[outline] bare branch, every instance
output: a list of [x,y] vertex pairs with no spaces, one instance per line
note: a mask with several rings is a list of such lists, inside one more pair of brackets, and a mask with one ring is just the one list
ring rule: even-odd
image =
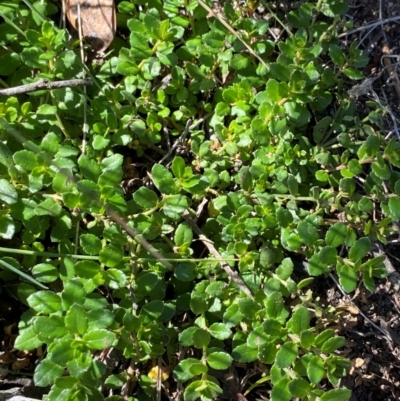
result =
[[69,87],[73,87],[85,85],[93,85],[92,79],[86,78],[84,79],[75,79],[59,81],[50,81],[46,79],[39,79],[38,81],[28,84],[10,88],[0,90],[0,97],[5,97],[18,95],[45,89],[46,90],[57,89]]

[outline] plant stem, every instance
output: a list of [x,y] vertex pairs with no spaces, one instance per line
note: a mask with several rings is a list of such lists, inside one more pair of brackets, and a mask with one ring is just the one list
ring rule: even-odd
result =
[[0,247],[0,252],[17,254],[35,256],[51,257],[60,258],[67,257],[71,257],[75,259],[88,260],[98,260],[98,256],[83,255],[69,254],[54,253],[46,252],[42,252],[27,250],[8,248]]

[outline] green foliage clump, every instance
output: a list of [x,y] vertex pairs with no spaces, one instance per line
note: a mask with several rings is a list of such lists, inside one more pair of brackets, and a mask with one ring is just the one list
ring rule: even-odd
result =
[[[344,290],[351,293],[361,280],[369,291],[374,291],[374,278],[386,276],[382,257],[371,258],[371,245],[392,235],[391,223],[400,219],[399,185],[400,147],[395,138],[387,140],[381,131],[378,108],[362,120],[356,114],[356,105],[343,88],[354,79],[364,78],[360,70],[368,61],[353,43],[346,53],[337,37],[348,3],[338,0],[308,1],[286,15],[283,38],[276,43],[268,39],[269,21],[255,18],[255,4],[249,2],[249,10],[237,10],[231,2],[224,2],[223,12],[230,30],[196,1],[179,0],[119,1],[117,5],[120,32],[103,64],[84,66],[66,31],[56,27],[53,20],[59,9],[51,2],[5,1],[0,6],[0,15],[5,21],[0,27],[0,83],[5,86],[83,77],[82,69],[94,80],[85,93],[79,86],[5,98],[0,104],[0,237],[18,242],[13,255],[0,258],[2,281],[14,280],[19,274],[30,281],[7,287],[29,308],[21,317],[16,349],[33,350],[46,343],[47,353],[34,372],[36,386],[52,386],[47,400],[102,400],[108,388],[118,394],[127,379],[136,382],[134,400],[154,399],[156,384],[146,373],[147,364],[162,356],[173,371],[170,381],[183,383],[185,401],[214,399],[223,392],[214,372],[227,370],[232,364],[258,362],[264,372],[249,390],[268,383],[271,401],[308,400],[338,401],[350,398],[350,390],[336,387],[351,365],[338,351],[345,343],[328,324],[335,318],[334,308],[322,309],[309,287],[315,277],[336,273]],[[167,161],[147,163],[151,184],[126,192],[119,184],[124,181],[127,168],[122,149],[142,159],[157,149]],[[113,347],[141,371],[135,378],[128,371],[112,372],[94,353]],[[175,141],[186,134],[189,157],[174,156],[170,164],[165,149],[165,132]],[[225,262],[199,251],[199,240],[212,243]],[[183,217],[194,214],[203,198],[209,202],[196,226]],[[82,150],[82,125],[85,118],[88,127],[87,144]],[[237,270],[248,293],[226,271]],[[176,362],[176,354],[187,347],[186,357]],[[117,394],[106,399],[122,399]]]

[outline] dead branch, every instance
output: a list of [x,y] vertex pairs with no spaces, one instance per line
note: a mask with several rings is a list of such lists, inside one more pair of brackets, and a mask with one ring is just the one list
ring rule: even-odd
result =
[[380,327],[373,323],[371,319],[363,313],[359,307],[353,302],[348,294],[344,292],[344,291],[341,286],[332,273],[328,273],[330,277],[336,285],[339,290],[347,301],[349,303],[356,308],[361,316],[366,320],[377,330],[382,333],[385,338],[390,342],[393,342],[393,340],[388,332],[387,332]]
[[233,271],[231,267],[224,261],[222,257],[213,244],[204,234],[191,217],[188,211],[183,213],[183,217],[192,229],[199,237],[199,238],[203,243],[209,251],[217,260],[228,275],[230,279],[234,281],[238,286],[250,299],[255,300],[250,290],[242,279],[237,272]]
[[400,99],[400,80],[396,71],[396,70],[395,66],[391,63],[390,57],[384,57],[386,56],[390,56],[391,52],[388,44],[384,43],[382,47],[382,52],[384,56],[383,59],[384,64],[388,71],[389,76],[392,81],[398,96]]
[[76,79],[57,81],[50,81],[46,79],[39,79],[38,81],[28,84],[10,88],[0,90],[0,97],[5,97],[19,95],[40,90],[47,90],[64,88],[69,87],[73,87],[85,85],[93,85],[92,79],[86,78],[84,79]]

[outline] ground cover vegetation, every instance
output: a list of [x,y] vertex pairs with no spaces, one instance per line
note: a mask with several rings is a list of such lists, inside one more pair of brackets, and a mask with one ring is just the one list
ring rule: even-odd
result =
[[[1,293],[11,295],[25,305],[14,347],[26,351],[44,350],[33,373],[36,386],[49,387],[48,400],[144,400],[159,399],[210,400],[223,396],[223,374],[236,365],[257,367],[258,376],[231,399],[245,398],[261,386],[271,401],[299,400],[348,401],[351,391],[340,386],[340,380],[347,372],[351,363],[339,353],[345,339],[337,335],[333,324],[339,312],[321,306],[309,287],[315,277],[333,274],[348,294],[361,284],[373,292],[376,278],[385,277],[384,256],[372,257],[373,242],[386,242],[400,216],[400,151],[397,137],[387,137],[381,126],[382,110],[370,103],[370,114],[360,119],[356,112],[355,85],[364,78],[362,68],[369,62],[354,42],[344,51],[337,35],[352,26],[341,17],[348,11],[347,1],[327,0],[300,3],[283,14],[272,3],[246,2],[245,6],[232,1],[221,2],[221,8],[207,1],[218,17],[197,1],[177,0],[117,1],[117,35],[100,63],[92,58],[88,47],[82,63],[78,39],[70,39],[68,31],[58,27],[60,4],[51,1],[31,2],[14,0],[0,3],[0,85],[4,88],[46,80],[90,79],[93,85],[68,87],[0,98],[0,179]],[[110,349],[118,352],[118,361],[110,365],[104,356]],[[273,40],[270,29],[279,29],[280,37]],[[83,126],[88,134],[83,146]]]

